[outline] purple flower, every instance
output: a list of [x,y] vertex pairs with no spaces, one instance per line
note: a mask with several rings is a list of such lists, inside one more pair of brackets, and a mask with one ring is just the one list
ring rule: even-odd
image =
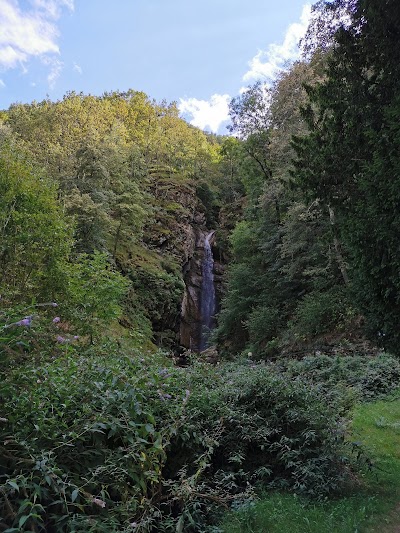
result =
[[61,317],[56,316],[52,321],[54,324],[59,323],[61,319],[59,318]]
[[106,503],[102,500],[98,498],[94,498],[93,497],[92,502],[100,507],[104,508],[106,505]]
[[80,336],[77,335],[73,336],[74,341],[75,340],[78,340],[80,338],[78,337]]
[[171,399],[171,395],[166,393],[162,393],[159,389],[158,391],[158,393],[159,397],[163,400],[166,400]]
[[63,343],[67,342],[67,339],[59,335],[56,338],[57,342],[59,343]]
[[33,316],[28,316],[23,319],[19,321],[14,323],[14,325],[18,326],[22,326],[29,327],[31,324]]

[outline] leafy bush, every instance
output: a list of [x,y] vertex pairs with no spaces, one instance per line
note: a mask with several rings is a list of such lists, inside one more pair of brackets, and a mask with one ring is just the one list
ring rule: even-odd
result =
[[348,301],[345,288],[339,286],[335,286],[323,292],[314,291],[306,295],[301,301],[297,307],[294,317],[289,325],[292,332],[299,339],[305,339],[338,329],[346,324],[353,316],[353,311]]
[[[111,358],[107,355],[81,356],[70,345],[64,356],[38,366],[17,367],[4,379],[1,396],[3,423],[1,429],[0,474],[1,478],[0,513],[6,525],[18,531],[121,531],[122,523],[126,526],[134,516],[145,516],[147,503],[159,492],[168,433],[179,418],[176,414],[184,402],[175,402],[167,415],[162,405],[172,396],[167,393],[164,373],[155,364],[151,370],[141,361],[122,356]],[[158,410],[161,416],[155,418]]]
[[273,350],[270,349],[271,343],[271,339],[274,339],[278,335],[279,329],[282,325],[282,316],[279,309],[269,306],[270,307],[265,306],[261,307],[256,307],[251,313],[247,323],[247,327],[249,334],[250,350],[257,353],[272,354]]
[[68,282],[67,300],[64,306],[67,317],[82,335],[88,336],[91,342],[96,337],[101,337],[104,333],[104,328],[108,326],[113,319],[117,319],[122,313],[120,303],[129,286],[129,281],[118,272],[112,269],[106,253],[95,252],[91,255],[85,254],[79,254],[76,262],[65,264],[64,268]]
[[342,455],[346,425],[342,416],[349,407],[348,398],[338,395],[334,389],[330,395],[322,395],[318,387],[313,387],[299,379],[289,379],[284,375],[273,373],[264,365],[239,366],[232,365],[218,370],[212,378],[214,385],[207,383],[193,392],[189,402],[190,412],[194,414],[192,420],[201,427],[204,433],[210,434],[212,428],[220,434],[212,463],[214,469],[224,469],[235,473],[246,472],[246,477],[293,488],[298,491],[314,495],[326,494],[338,488],[341,480],[346,477],[346,471],[343,467],[344,456]]
[[135,523],[137,531],[202,531],[218,507],[249,495],[252,486],[259,482],[269,487],[287,487],[308,495],[322,496],[338,489],[348,477],[348,451],[345,444],[347,403],[334,391],[329,395],[297,378],[289,379],[265,366],[224,365],[216,367],[198,363],[188,368],[167,367],[165,358],[156,355],[145,358],[123,356],[113,345],[89,347],[84,354],[79,346],[68,345],[45,361],[14,365],[4,374],[0,400],[2,407],[0,427],[0,515],[9,531],[96,532],[130,531]]
[[396,389],[400,386],[400,362],[392,356],[383,353],[375,357],[359,356],[341,356],[335,357],[324,355],[306,357],[299,361],[295,360],[281,360],[275,367],[278,371],[284,373],[289,379],[304,378],[317,385],[324,386],[328,390],[341,384],[351,387],[364,399],[372,399],[381,397]]

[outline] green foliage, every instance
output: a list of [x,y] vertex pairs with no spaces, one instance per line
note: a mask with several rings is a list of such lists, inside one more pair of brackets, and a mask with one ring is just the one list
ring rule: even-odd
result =
[[160,264],[157,269],[149,268],[143,265],[130,272],[129,276],[132,282],[132,286],[144,310],[144,314],[148,317],[152,324],[156,344],[169,347],[176,345],[178,341],[176,332],[179,328],[180,313],[184,287],[180,272],[174,263],[169,263],[168,270],[164,269],[166,265]]
[[315,533],[330,531],[337,533],[354,533],[354,531],[376,531],[384,528],[384,531],[397,531],[399,523],[397,508],[400,491],[400,463],[398,453],[399,428],[395,426],[400,415],[400,400],[383,400],[372,403],[360,404],[355,408],[352,432],[352,438],[363,444],[369,451],[373,459],[372,470],[363,472],[362,482],[354,491],[350,491],[331,501],[315,502],[294,495],[275,493],[261,493],[259,501],[247,501],[226,516],[220,527],[221,532],[250,533],[264,531],[280,533],[284,531]]
[[274,355],[274,344],[269,342],[277,338],[282,327],[284,325],[282,319],[281,312],[278,308],[270,306],[258,306],[250,314],[246,324],[249,334],[249,348],[253,354],[257,354],[262,353],[266,355]]
[[217,368],[195,363],[189,368],[173,368],[160,356],[123,356],[114,344],[109,343],[83,352],[81,347],[72,345],[61,351],[56,348],[44,358],[35,362],[14,363],[2,376],[1,401],[5,420],[0,420],[0,481],[0,513],[6,526],[30,530],[63,532],[74,531],[128,531],[131,523],[136,522],[139,530],[175,531],[178,526],[189,532],[204,530],[221,505],[249,497],[253,485],[291,488],[303,494],[323,496],[339,489],[349,476],[350,448],[346,444],[346,415],[351,401],[333,388],[330,392],[264,366],[223,365]]
[[[40,355],[44,356],[52,350],[57,342],[57,338],[59,334],[59,327],[60,317],[57,316],[59,311],[57,302],[33,303],[31,305],[21,304],[16,304],[12,305],[8,300],[0,299],[0,363],[4,371],[11,366],[18,364],[23,365],[25,361],[29,360],[33,357]],[[70,341],[74,339],[69,337]]]
[[[1,488],[0,503],[3,522],[10,527],[19,527],[21,531],[121,531],[122,523],[127,529],[132,518],[146,512],[150,500],[159,490],[162,466],[165,460],[165,446],[175,421],[164,413],[162,405],[170,395],[163,389],[165,378],[155,365],[149,370],[143,362],[120,356],[80,354],[72,348],[62,356],[38,366],[17,367],[4,378],[1,394],[3,413],[8,417],[1,427],[1,458],[0,462]],[[182,402],[176,402],[177,409],[182,408]],[[170,415],[177,416],[173,406]],[[158,410],[160,417],[154,418]]]
[[[399,345],[398,322],[400,310],[397,296],[400,264],[397,242],[399,221],[398,216],[399,190],[399,159],[397,147],[399,135],[399,66],[398,37],[394,28],[400,23],[400,11],[398,2],[391,0],[386,3],[384,10],[379,0],[360,0],[356,2],[332,2],[334,8],[350,8],[350,17],[346,27],[340,27],[334,35],[334,45],[329,57],[325,81],[308,90],[311,102],[303,111],[311,131],[309,136],[295,139],[297,158],[294,180],[312,198],[318,198],[337,213],[338,235],[344,244],[354,296],[361,311],[366,317],[369,336],[397,354]],[[319,6],[325,14],[330,12],[329,2],[321,2]]]
[[338,385],[350,387],[364,400],[370,400],[386,396],[391,392],[397,389],[400,383],[400,362],[392,356],[384,354],[374,357],[369,357],[365,355],[351,356],[331,356],[323,355],[306,357],[299,361],[295,360],[280,360],[277,364],[278,371],[283,372],[292,379],[302,377],[316,384],[323,385],[328,391]]
[[[195,218],[200,221],[201,203],[196,196],[196,186],[202,184],[217,194],[218,187],[213,181],[219,179],[220,146],[216,138],[190,126],[180,117],[176,104],[157,103],[141,92],[130,90],[126,92],[114,92],[98,97],[70,92],[61,101],[48,101],[12,105],[5,117],[11,132],[18,136],[18,143],[23,147],[31,162],[35,164],[59,185],[60,202],[68,215],[74,218],[74,252],[92,254],[98,250],[108,254],[122,273],[132,272],[132,280],[143,281],[146,288],[152,289],[152,281],[156,288],[148,297],[142,287],[129,292],[125,305],[127,315],[134,309],[140,309],[137,317],[145,327],[143,332],[149,341],[153,329],[158,340],[169,338],[167,344],[177,345],[177,300],[182,284],[182,274],[176,270],[173,275],[162,267],[160,259],[155,279],[152,275],[144,276],[140,257],[150,249],[165,259],[165,263],[173,262],[181,267],[186,263],[192,250],[187,237]],[[161,296],[162,309],[157,309],[156,296]],[[127,316],[124,325],[133,324],[132,316]],[[171,301],[167,302],[167,291],[171,289]],[[50,226],[39,230],[44,230],[54,231]],[[211,211],[217,210],[217,200]]]
[[330,289],[323,292],[319,291],[314,291],[307,294],[299,303],[295,311],[294,317],[290,322],[290,332],[295,338],[304,340],[311,339],[322,334],[343,329],[350,324],[352,318],[354,318],[354,312],[348,298],[347,290],[339,286],[335,286]]
[[234,99],[231,105],[232,128],[243,138],[242,151],[249,153],[257,137],[259,143],[257,148],[265,161],[264,170],[260,174],[260,157],[253,151],[253,159],[259,167],[258,172],[242,163],[240,168],[247,195],[247,205],[244,212],[245,220],[238,223],[230,237],[231,251],[233,259],[227,273],[227,290],[223,299],[218,328],[215,337],[222,352],[249,350],[258,358],[276,356],[291,336],[298,340],[309,340],[323,332],[335,331],[343,325],[342,316],[338,316],[338,306],[347,299],[347,291],[343,287],[347,280],[346,266],[335,226],[335,213],[314,198],[308,202],[301,192],[290,187],[291,160],[293,156],[292,135],[307,132],[307,124],[300,112],[300,108],[308,99],[303,83],[314,85],[319,75],[315,64],[298,62],[278,78],[269,90],[260,82],[253,86],[239,99]]
[[33,297],[44,301],[54,299],[64,288],[64,284],[61,265],[68,255],[71,247],[71,228],[57,201],[57,189],[50,181],[40,177],[12,144],[7,142],[0,147],[0,286],[3,298],[12,300],[29,302]]
[[[345,443],[346,426],[342,417],[348,407],[347,399],[341,398],[332,389],[331,394],[320,394],[318,388],[296,379],[291,380],[262,366],[251,366],[227,365],[217,370],[208,378],[202,375],[202,388],[193,386],[188,406],[191,412],[191,419],[187,423],[184,434],[178,435],[171,445],[170,461],[174,464],[187,458],[197,449],[197,453],[207,453],[205,437],[213,438],[212,454],[208,451],[208,468],[217,476],[229,472],[238,491],[248,480],[259,481],[270,486],[289,487],[299,492],[316,496],[321,496],[336,490],[347,477]],[[198,379],[192,371],[191,380]]]
[[121,311],[120,303],[129,285],[129,281],[116,271],[111,268],[106,254],[95,252],[91,257],[84,254],[77,257],[75,262],[66,264],[65,271],[68,281],[68,290],[66,304],[63,308],[67,318],[74,326],[81,335],[89,336],[91,343],[95,337],[104,335],[104,328],[108,326],[111,321],[120,317]]

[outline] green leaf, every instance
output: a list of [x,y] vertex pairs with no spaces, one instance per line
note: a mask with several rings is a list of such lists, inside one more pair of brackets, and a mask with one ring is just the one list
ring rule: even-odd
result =
[[182,533],[183,531],[184,523],[184,519],[183,515],[181,515],[177,524],[176,529],[176,533]]
[[28,519],[29,519],[30,515],[26,515],[22,516],[19,520],[19,524],[18,522],[19,528],[20,528],[25,524]]
[[8,480],[7,483],[8,484],[13,487],[13,488],[19,492],[19,488],[18,484],[14,481]]
[[76,489],[72,492],[71,497],[71,502],[75,502],[75,501],[77,498],[79,494],[79,489]]

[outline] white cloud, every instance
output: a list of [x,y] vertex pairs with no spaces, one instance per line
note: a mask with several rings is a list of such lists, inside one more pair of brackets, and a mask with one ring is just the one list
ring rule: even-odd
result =
[[306,3],[303,8],[300,21],[290,25],[287,30],[282,44],[271,44],[266,51],[259,51],[256,55],[249,63],[250,69],[243,77],[243,81],[248,81],[263,78],[271,79],[275,77],[278,72],[284,68],[286,62],[296,60],[299,56],[299,52],[298,43],[305,33],[311,16],[311,5]]
[[[54,83],[57,76],[54,75],[55,69],[60,71],[61,65],[54,57],[60,55],[57,40],[59,34],[56,22],[61,15],[62,8],[66,7],[70,10],[74,9],[73,0],[31,0],[31,9],[21,9],[18,0],[0,0],[0,69],[5,70],[19,67],[23,72],[27,70],[24,64],[34,57],[40,57],[45,64],[49,64],[51,68],[48,78],[50,83]],[[46,63],[42,58],[53,59]]]
[[42,56],[42,61],[45,65],[49,67],[49,73],[47,77],[47,80],[50,88],[53,89],[57,80],[61,73],[64,63],[59,60],[55,57]]
[[[292,23],[286,31],[282,44],[271,44],[266,51],[259,51],[256,55],[249,63],[250,69],[243,77],[243,81],[257,80],[263,77],[267,81],[274,79],[279,72],[284,69],[287,63],[298,59],[300,53],[298,44],[301,38],[305,35],[311,16],[311,5],[306,3],[303,7],[299,22]],[[232,97],[227,94],[222,95],[218,94],[214,94],[209,101],[201,100],[194,98],[184,99],[180,99],[179,109],[181,113],[186,114],[192,117],[189,123],[202,129],[210,128],[212,132],[217,132],[223,122],[229,120],[229,103]],[[241,87],[238,92],[241,95],[247,91],[248,87]]]
[[72,11],[74,10],[74,0],[31,0],[31,4],[37,9],[42,11],[46,16],[56,19],[60,17],[62,8],[66,7]]
[[0,79],[0,88],[5,88],[6,86],[6,85],[2,79]]
[[82,68],[78,64],[74,62],[73,66],[73,70],[80,74],[82,74]]
[[178,107],[181,113],[190,115],[193,117],[190,123],[198,128],[205,129],[208,127],[212,132],[216,133],[223,122],[229,119],[229,104],[231,97],[227,94],[222,95],[218,94],[214,94],[209,101],[196,99],[197,98],[181,99]]

